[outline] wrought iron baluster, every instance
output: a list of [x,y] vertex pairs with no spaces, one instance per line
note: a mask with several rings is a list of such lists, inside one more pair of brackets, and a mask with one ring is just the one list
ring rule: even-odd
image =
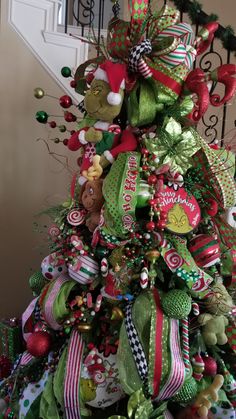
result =
[[73,0],[73,6],[72,13],[75,20],[77,24],[77,26],[81,26],[81,33],[83,37],[84,35],[85,27],[86,27],[90,28],[92,24],[94,21],[95,16],[94,11],[95,1],[93,0]]
[[66,0],[65,3],[65,30],[64,28],[66,34],[68,31],[68,16],[69,4],[69,0]]
[[[221,139],[221,145],[223,145],[223,140],[225,135],[226,119],[227,117],[228,103],[226,102],[223,107],[223,118],[222,122]],[[227,51],[227,64],[231,63],[230,62],[230,57],[231,53],[229,49]]]
[[[223,110],[210,105],[208,111],[202,118],[202,123],[205,128],[204,131],[204,135],[209,143],[214,143],[218,138],[218,134],[220,127],[220,123],[221,119],[216,113],[216,108],[220,112]],[[215,41],[213,40],[208,51],[203,54],[200,59],[198,64],[199,68],[205,72],[209,72],[217,67],[223,64],[223,60],[221,55],[214,49]],[[210,91],[210,97],[215,90],[217,86],[217,82],[213,82]],[[212,64],[214,59],[219,62]],[[213,67],[214,64],[214,68]]]

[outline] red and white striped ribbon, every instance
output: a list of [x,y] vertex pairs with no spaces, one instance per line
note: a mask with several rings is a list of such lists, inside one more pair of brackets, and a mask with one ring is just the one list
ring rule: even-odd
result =
[[182,356],[180,347],[179,326],[179,322],[175,319],[171,319],[170,324],[170,346],[171,364],[171,368],[169,376],[163,387],[158,395],[157,400],[162,400],[169,399],[178,392],[184,382],[185,374],[185,367]]
[[66,417],[66,419],[81,419],[80,410],[79,385],[81,368],[82,364],[84,345],[83,339],[78,331],[74,329],[71,336],[69,344],[66,371],[64,390],[64,402]]
[[25,351],[22,355],[20,362],[20,366],[25,366],[29,364],[34,358],[28,351]]
[[24,312],[22,316],[22,331],[24,339],[27,343],[28,336],[31,335],[32,331],[28,333],[26,332],[25,331],[25,326],[28,320],[29,320],[33,313],[37,302],[38,301],[38,297],[36,297],[36,298],[32,300]]
[[138,63],[138,70],[140,73],[144,78],[148,78],[152,76],[152,72],[148,65],[147,64],[144,60],[144,59],[141,58]]

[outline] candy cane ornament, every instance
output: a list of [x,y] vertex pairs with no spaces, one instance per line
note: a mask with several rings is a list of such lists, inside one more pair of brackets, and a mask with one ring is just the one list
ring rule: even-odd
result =
[[186,370],[187,371],[191,370],[190,369],[190,365],[189,348],[189,324],[187,316],[186,318],[185,318],[181,320],[182,330],[182,337],[183,349],[182,347],[183,353],[183,359]]

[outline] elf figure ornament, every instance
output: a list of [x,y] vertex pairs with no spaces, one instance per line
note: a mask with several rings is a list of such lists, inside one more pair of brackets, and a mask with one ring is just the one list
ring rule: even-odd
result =
[[[87,114],[79,126],[79,130],[72,135],[68,142],[68,148],[74,152],[82,148],[84,153],[82,159],[82,163],[80,166],[80,174],[79,182],[82,186],[88,180],[92,180],[99,178],[103,172],[103,168],[112,163],[119,153],[136,150],[137,142],[131,131],[127,130],[121,133],[121,128],[113,123],[114,118],[119,115],[123,103],[124,95],[126,72],[126,65],[112,62],[107,60],[100,65],[92,75],[93,79],[91,83],[90,89],[86,92],[84,101]],[[95,154],[97,156],[94,160]]]

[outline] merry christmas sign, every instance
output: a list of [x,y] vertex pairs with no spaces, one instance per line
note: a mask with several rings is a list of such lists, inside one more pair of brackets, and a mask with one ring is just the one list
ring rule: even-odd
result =
[[189,196],[185,189],[181,187],[177,190],[174,190],[173,188],[166,186],[164,190],[159,193],[159,197],[161,210],[167,213],[167,217],[166,228],[172,232],[179,234],[186,234],[196,228],[200,221],[201,215],[199,206],[194,196]]

